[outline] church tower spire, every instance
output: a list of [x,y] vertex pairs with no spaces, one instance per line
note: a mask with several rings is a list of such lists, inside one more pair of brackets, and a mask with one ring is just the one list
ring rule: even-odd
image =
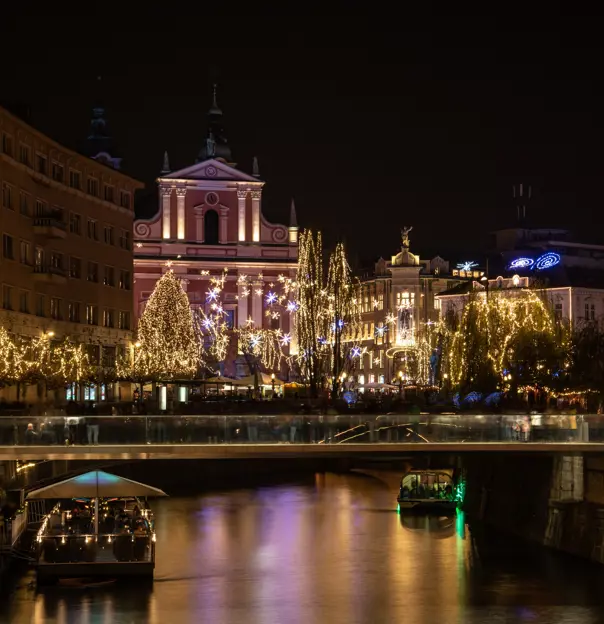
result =
[[[102,105],[100,95],[97,93],[92,111],[92,116],[90,124],[90,132],[87,138],[84,151],[89,157],[115,169],[120,169],[121,165],[121,158],[117,157],[117,152],[114,141],[109,132],[106,123],[104,106]],[[96,81],[100,86],[101,80],[100,75]]]
[[166,151],[164,152],[162,169],[160,172],[161,175],[164,175],[170,173],[171,171],[170,167],[169,162],[168,152]]
[[213,89],[212,104],[207,114],[207,131],[206,138],[197,156],[196,163],[213,158],[222,160],[230,164],[232,160],[232,155],[223,126],[223,114],[217,102],[217,85],[214,84]]
[[290,221],[288,229],[289,233],[289,244],[297,244],[298,240],[299,228],[297,222],[297,218],[295,204],[293,197],[291,201],[290,212]]

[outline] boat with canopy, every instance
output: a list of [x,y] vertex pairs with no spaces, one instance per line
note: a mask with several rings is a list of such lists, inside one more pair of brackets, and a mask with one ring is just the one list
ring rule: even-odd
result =
[[59,578],[136,576],[152,578],[155,564],[155,544],[156,538],[153,515],[147,502],[148,498],[166,496],[165,492],[157,488],[100,470],[95,470],[28,492],[27,500],[52,500],[55,504],[51,511],[41,521],[35,541],[38,582]]

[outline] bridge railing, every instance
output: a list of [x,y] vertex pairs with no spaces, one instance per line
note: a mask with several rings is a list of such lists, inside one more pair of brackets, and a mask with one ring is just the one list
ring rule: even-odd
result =
[[386,415],[325,415],[217,416],[213,415],[183,416],[48,416],[36,417],[18,416],[0,417],[0,446],[85,444],[96,445],[167,444],[298,443],[319,444],[427,442],[583,442],[604,443],[604,418],[595,416],[534,415],[530,418],[522,415]]

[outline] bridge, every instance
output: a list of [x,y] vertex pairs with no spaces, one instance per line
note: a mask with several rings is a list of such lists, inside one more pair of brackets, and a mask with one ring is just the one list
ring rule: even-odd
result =
[[604,453],[604,423],[599,416],[586,416],[579,421],[565,416],[532,416],[532,422],[523,415],[375,415],[280,415],[55,416],[29,417],[0,417],[0,460],[22,459],[75,460],[302,458],[328,458],[349,456],[396,457],[420,453],[490,453],[494,452],[535,453]]

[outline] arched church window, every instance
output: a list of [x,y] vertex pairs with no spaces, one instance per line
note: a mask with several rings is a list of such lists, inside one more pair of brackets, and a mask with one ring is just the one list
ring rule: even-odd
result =
[[205,243],[214,245],[219,243],[219,218],[218,213],[214,210],[206,210],[204,217],[204,225]]

